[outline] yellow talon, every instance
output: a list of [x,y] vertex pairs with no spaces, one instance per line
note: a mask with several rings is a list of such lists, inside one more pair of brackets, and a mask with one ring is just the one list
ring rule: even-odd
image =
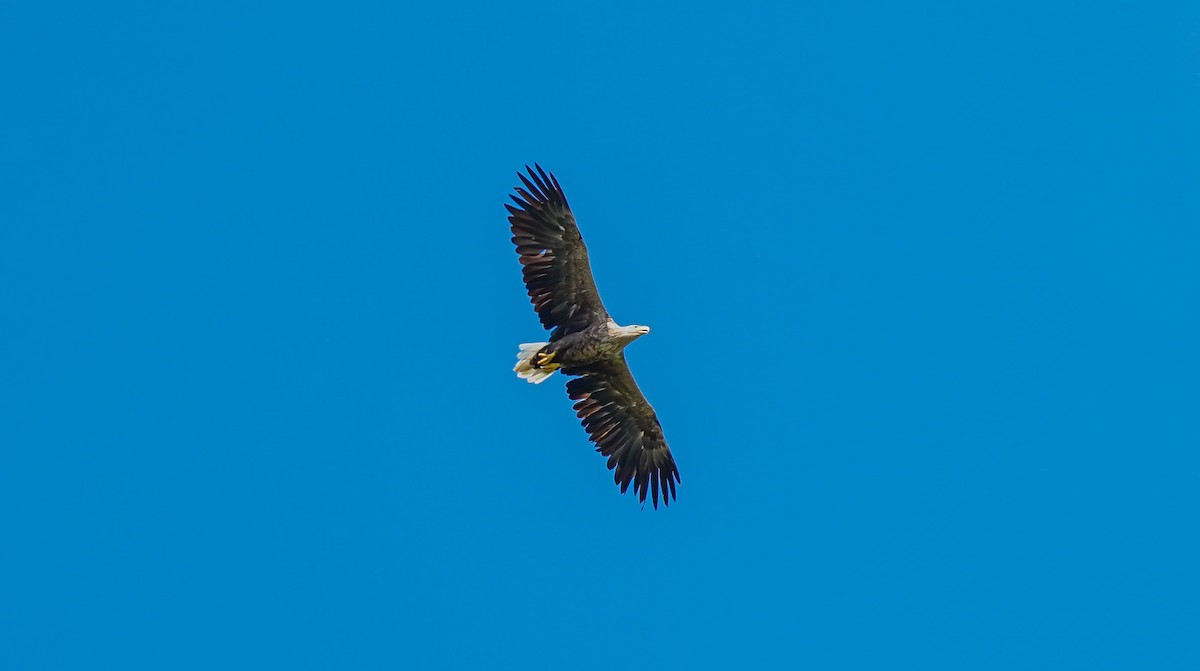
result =
[[537,364],[540,366],[544,366],[550,363],[554,359],[555,353],[551,352],[549,353],[540,353],[537,358]]

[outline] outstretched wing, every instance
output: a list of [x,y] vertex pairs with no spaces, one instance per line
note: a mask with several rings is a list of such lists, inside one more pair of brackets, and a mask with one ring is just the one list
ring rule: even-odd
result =
[[515,187],[516,195],[511,196],[517,207],[506,204],[514,243],[523,268],[523,277],[532,303],[544,328],[553,330],[551,341],[582,330],[594,322],[607,320],[608,316],[600,300],[589,265],[586,248],[562,190],[555,178],[535,164],[536,171],[526,166],[528,176],[517,173],[525,188]]
[[570,398],[576,400],[574,406],[591,441],[597,445],[597,451],[608,458],[607,467],[614,472],[614,480],[624,494],[631,482],[640,502],[644,502],[649,491],[654,508],[657,508],[660,491],[665,506],[675,498],[675,485],[680,482],[678,470],[666,443],[658,420],[652,408],[636,385],[623,354],[582,367],[562,368],[564,374],[581,376],[569,380],[566,386]]

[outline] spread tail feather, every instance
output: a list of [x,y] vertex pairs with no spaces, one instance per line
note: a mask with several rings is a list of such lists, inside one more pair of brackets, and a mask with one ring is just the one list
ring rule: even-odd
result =
[[536,354],[549,343],[541,342],[539,343],[523,343],[519,345],[518,360],[513,370],[517,373],[518,377],[534,384],[541,383],[551,376],[556,366],[545,368],[538,368],[533,365],[533,360]]

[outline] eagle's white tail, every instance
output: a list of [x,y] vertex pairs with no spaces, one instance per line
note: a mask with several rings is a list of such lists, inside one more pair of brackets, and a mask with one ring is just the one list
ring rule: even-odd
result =
[[547,368],[537,368],[533,366],[533,359],[539,350],[549,343],[543,342],[538,343],[524,343],[519,345],[518,360],[514,368],[519,378],[524,379],[531,383],[537,384],[549,378],[557,366]]

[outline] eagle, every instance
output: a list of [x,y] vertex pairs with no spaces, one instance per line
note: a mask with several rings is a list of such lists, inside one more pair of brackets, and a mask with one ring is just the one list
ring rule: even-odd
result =
[[590,269],[586,247],[565,196],[556,178],[536,164],[534,170],[525,165],[526,174],[517,173],[521,183],[510,197],[516,205],[505,203],[527,293],[543,327],[551,332],[548,342],[520,343],[514,370],[519,378],[535,384],[545,381],[557,370],[570,377],[565,387],[589,439],[606,461],[622,494],[631,486],[643,506],[648,494],[656,510],[661,495],[664,507],[674,500],[680,477],[655,412],[638,387],[625,360],[623,348],[651,330],[643,325],[620,326],[611,318],[602,303]]

